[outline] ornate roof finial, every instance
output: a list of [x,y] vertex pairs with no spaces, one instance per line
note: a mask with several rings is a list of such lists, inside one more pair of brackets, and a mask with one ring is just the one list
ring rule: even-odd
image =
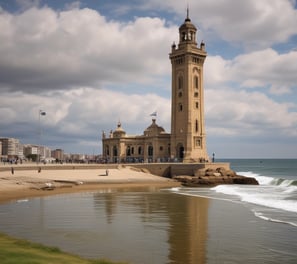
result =
[[185,21],[189,21],[190,22],[191,21],[189,17],[189,4],[187,4],[187,16],[185,20]]

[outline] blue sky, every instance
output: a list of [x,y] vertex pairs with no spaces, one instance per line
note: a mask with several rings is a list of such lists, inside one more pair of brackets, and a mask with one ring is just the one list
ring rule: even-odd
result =
[[[217,158],[297,158],[297,13],[295,0],[231,0],[213,1],[209,0],[191,1],[166,0],[110,1],[13,0],[9,1],[0,0],[0,136],[19,138],[22,143],[42,144],[55,148],[62,148],[69,153],[101,153],[101,131],[115,129],[119,119],[128,135],[141,134],[151,122],[150,112],[158,111],[157,123],[170,133],[170,113],[171,65],[168,57],[172,43],[178,41],[178,28],[185,20],[187,4],[190,8],[190,18],[198,29],[198,42],[204,40],[208,54],[205,64],[205,110],[208,153],[210,157],[214,151]],[[48,115],[40,117],[41,139],[39,135],[39,110],[45,110]]]

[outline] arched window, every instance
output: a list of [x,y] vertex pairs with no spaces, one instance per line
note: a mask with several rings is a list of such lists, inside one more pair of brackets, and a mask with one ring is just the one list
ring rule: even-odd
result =
[[184,148],[182,145],[178,147],[178,158],[183,159],[184,158],[185,150],[184,152]]
[[148,149],[148,156],[153,156],[153,146],[149,146]]
[[115,146],[113,146],[113,155],[114,157],[118,156],[118,154],[117,147]]
[[198,76],[194,76],[194,88],[197,89],[199,88],[199,81]]
[[198,132],[199,127],[198,120],[196,118],[195,125],[195,132]]
[[179,103],[178,106],[178,111],[181,112],[183,111],[183,107],[182,103]]
[[183,78],[184,77],[180,76],[178,78],[178,89],[182,89],[183,87]]
[[195,106],[197,110],[199,107],[199,102],[195,102]]
[[105,148],[105,152],[108,157],[109,155],[109,148],[108,144]]
[[127,148],[126,154],[127,152],[127,156],[130,156],[131,154],[131,149],[129,145]]
[[142,153],[142,149],[140,145],[138,148],[138,155],[141,155]]

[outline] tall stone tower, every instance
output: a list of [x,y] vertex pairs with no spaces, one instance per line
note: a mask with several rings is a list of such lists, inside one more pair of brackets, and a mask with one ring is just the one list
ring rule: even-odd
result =
[[197,45],[196,38],[197,29],[191,22],[189,16],[189,12],[187,9],[187,16],[184,22],[179,29],[179,42],[177,47],[174,43],[172,46],[171,52],[169,56],[172,64],[172,97],[171,138],[171,156],[181,159],[185,162],[203,162],[208,160],[206,141],[204,118],[204,95],[203,66],[207,54],[205,50],[205,45],[202,41],[199,48]]

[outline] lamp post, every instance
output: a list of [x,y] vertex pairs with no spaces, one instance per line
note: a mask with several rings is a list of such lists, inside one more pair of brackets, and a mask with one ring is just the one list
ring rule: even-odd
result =
[[[39,110],[38,116],[39,132],[39,144],[41,144],[41,137],[42,133],[41,128],[41,116],[45,116],[46,114],[46,112],[42,110]],[[37,163],[41,162],[40,161],[40,157],[41,145],[39,145],[37,151]]]

